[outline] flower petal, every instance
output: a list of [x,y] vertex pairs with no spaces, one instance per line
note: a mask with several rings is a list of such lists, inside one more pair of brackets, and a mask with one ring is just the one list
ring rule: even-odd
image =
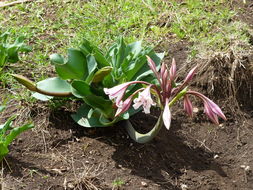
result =
[[163,120],[165,127],[169,130],[170,129],[171,121],[171,113],[169,107],[169,103],[168,105],[169,101],[170,100],[166,99],[166,102],[163,114]]

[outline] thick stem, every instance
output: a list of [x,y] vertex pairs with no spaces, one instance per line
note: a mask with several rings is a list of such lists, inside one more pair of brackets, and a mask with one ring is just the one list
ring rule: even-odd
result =
[[157,135],[161,128],[163,124],[162,115],[163,114],[161,114],[158,119],[156,124],[155,125],[152,130],[151,130],[147,133],[146,134],[142,134],[136,131],[129,120],[126,120],[125,123],[125,127],[129,135],[132,139],[138,143],[145,143],[149,142]]
[[37,92],[44,95],[58,97],[69,97],[74,95],[70,92],[51,92],[43,90],[37,87],[36,84],[32,83],[34,82],[25,77],[21,75],[13,74],[11,75],[20,83],[30,90],[30,91]]

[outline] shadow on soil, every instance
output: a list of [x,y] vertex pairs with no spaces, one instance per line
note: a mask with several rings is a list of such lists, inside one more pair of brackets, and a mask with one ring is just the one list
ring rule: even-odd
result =
[[[170,131],[167,131],[164,127],[160,132],[158,136],[151,142],[146,144],[142,144],[134,143],[128,136],[123,128],[119,126],[111,127],[107,128],[87,129],[73,124],[73,122],[68,113],[61,114],[63,113],[53,113],[50,118],[50,121],[54,127],[63,130],[72,130],[73,138],[90,137],[114,147],[115,150],[112,154],[112,158],[120,167],[130,169],[131,171],[130,175],[139,176],[152,181],[156,184],[160,185],[162,189],[179,189],[180,181],[178,183],[177,179],[186,173],[188,169],[198,172],[208,170],[212,170],[222,177],[226,177],[227,175],[222,169],[220,165],[214,159],[214,154],[201,147],[194,147],[189,140],[184,138],[180,132],[181,126],[180,118],[172,121],[173,125]],[[142,126],[152,126],[155,121],[152,117],[143,117],[141,113],[140,115],[133,117],[134,123],[141,123]],[[68,143],[68,138],[60,142],[53,142],[60,146]],[[57,124],[53,122],[57,120]]]

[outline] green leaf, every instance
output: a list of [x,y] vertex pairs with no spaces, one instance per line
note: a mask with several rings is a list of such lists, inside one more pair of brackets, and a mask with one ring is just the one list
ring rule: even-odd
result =
[[88,83],[90,83],[94,75],[94,73],[97,67],[97,63],[95,57],[92,55],[88,55],[87,58],[87,64],[88,72],[88,76],[85,81]]
[[90,55],[88,54],[92,54],[95,58],[98,64],[98,67],[101,68],[107,66],[109,66],[109,64],[107,60],[103,55],[103,54],[99,49],[99,48],[94,45],[91,44],[88,40],[84,39],[82,45],[81,44],[80,49],[85,56]]
[[98,83],[102,81],[106,76],[110,74],[113,68],[109,66],[105,67],[104,67],[97,71],[94,75],[92,81],[92,83]]
[[34,125],[32,124],[26,124],[20,127],[17,127],[11,130],[11,131],[6,137],[4,144],[7,146],[20,134],[25,131],[34,127]]
[[93,94],[92,93],[90,90],[90,88],[89,84],[88,84],[84,81],[78,80],[74,80],[71,85],[72,85],[72,86],[75,90],[76,91],[72,91],[73,95],[74,95],[79,98],[82,97],[89,95]]
[[93,95],[89,95],[82,98],[84,99],[84,100],[86,104],[87,104],[93,108],[96,109],[96,108],[100,110],[101,110],[102,113],[105,114],[106,117],[109,118],[113,117],[113,111],[114,111],[112,107],[112,102],[109,100],[107,100],[100,96]]
[[21,36],[17,38],[13,44],[6,44],[7,51],[8,57],[8,61],[12,63],[14,63],[18,61],[19,60],[18,53],[19,52],[26,52],[31,51],[31,47],[30,46],[26,46],[24,43],[24,36]]
[[50,55],[50,61],[54,64],[64,64],[65,60],[63,56],[59,54],[54,54]]
[[8,118],[8,119],[4,124],[0,125],[0,137],[3,137],[8,130],[11,129],[12,122],[15,118],[17,116],[13,115],[12,117]]
[[0,160],[1,162],[5,155],[6,156],[9,152],[8,147],[2,142],[0,142]]
[[4,111],[6,107],[7,106],[0,106],[0,112]]
[[129,55],[130,53],[134,55],[134,59],[135,58],[141,53],[142,47],[142,41],[138,41],[134,42],[130,44],[127,45],[126,50],[126,54]]
[[[151,74],[153,75],[153,73],[151,69],[149,68],[148,64],[145,64],[135,75],[132,79],[133,80],[143,80],[143,78]],[[163,59],[164,55],[164,53],[153,53],[149,55],[152,60],[153,60],[157,67],[156,66],[158,72],[159,68],[160,70],[161,60]],[[149,82],[148,80],[147,82]]]
[[[78,109],[76,114],[72,114],[71,116],[75,122],[84,127],[104,127],[99,121],[99,115],[94,109],[89,106],[84,104]],[[90,114],[91,113],[93,114]]]
[[[54,78],[49,78],[44,80],[37,83],[37,88],[41,89],[45,91],[57,93],[71,92],[71,85],[67,82],[57,77],[52,77]],[[39,100],[46,101],[53,98],[52,96],[48,96],[38,93],[34,93],[32,96]]]
[[86,65],[87,65],[86,61],[86,57],[84,55],[81,51],[76,49],[71,48],[69,49],[68,50],[68,60],[64,60],[64,58],[60,55],[56,54],[52,54],[50,57],[51,62],[55,65],[55,68],[57,73],[60,77],[61,78],[65,80],[70,79],[83,79],[85,78],[87,74],[87,70]]

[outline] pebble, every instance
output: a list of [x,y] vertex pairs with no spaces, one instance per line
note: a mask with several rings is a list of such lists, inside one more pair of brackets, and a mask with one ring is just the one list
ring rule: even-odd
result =
[[141,184],[143,187],[147,187],[148,185],[146,182],[142,181]]
[[188,188],[189,187],[185,184],[181,184],[181,186],[180,186],[182,190],[187,190]]

